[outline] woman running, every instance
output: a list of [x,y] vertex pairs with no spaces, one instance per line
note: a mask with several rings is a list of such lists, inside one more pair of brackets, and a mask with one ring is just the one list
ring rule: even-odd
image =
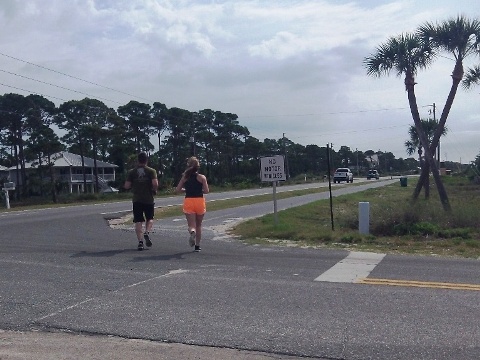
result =
[[185,196],[183,203],[183,211],[186,216],[189,234],[189,246],[195,246],[194,251],[197,252],[201,251],[200,245],[202,230],[202,223],[206,210],[206,203],[204,194],[208,194],[209,188],[206,176],[203,175],[198,172],[200,164],[196,157],[190,157],[187,161],[187,167],[182,176],[175,190],[177,193],[184,192]]

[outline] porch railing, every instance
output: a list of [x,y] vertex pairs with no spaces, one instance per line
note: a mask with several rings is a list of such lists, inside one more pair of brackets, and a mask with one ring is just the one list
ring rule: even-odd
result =
[[[59,176],[59,178],[65,181],[70,181],[73,183],[80,183],[84,181],[84,175],[82,174],[73,174],[71,175],[63,175]],[[115,179],[114,174],[99,174],[99,179],[102,179],[107,182],[110,181],[114,181]],[[95,175],[91,174],[86,174],[85,176],[87,183],[91,183],[95,182]]]

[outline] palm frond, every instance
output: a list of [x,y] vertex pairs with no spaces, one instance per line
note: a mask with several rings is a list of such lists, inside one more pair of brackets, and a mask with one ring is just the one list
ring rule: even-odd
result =
[[480,84],[480,66],[475,66],[475,67],[468,69],[462,82],[462,86],[466,89],[470,89],[473,85],[477,85]]
[[429,44],[424,42],[420,37],[414,34],[405,33],[398,36],[389,38],[386,42],[377,48],[375,53],[364,60],[364,65],[367,70],[367,75],[374,76],[388,75],[390,71],[395,71],[397,76],[408,74],[416,75],[419,69],[423,69],[429,66],[435,57],[435,53],[433,49]]
[[452,18],[437,24],[430,23],[426,23],[418,28],[417,35],[425,41],[428,41],[432,47],[451,53],[456,59],[461,61],[468,56],[473,54],[478,53],[478,48],[480,41],[480,21],[476,19],[469,19],[464,16],[457,16],[456,18]]

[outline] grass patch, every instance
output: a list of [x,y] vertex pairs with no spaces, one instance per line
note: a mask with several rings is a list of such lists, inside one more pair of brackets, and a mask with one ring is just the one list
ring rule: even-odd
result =
[[[435,254],[445,256],[455,256],[480,258],[480,208],[477,203],[480,196],[480,186],[469,182],[464,178],[448,178],[445,185],[453,211],[447,213],[443,209],[433,184],[429,199],[419,198],[416,202],[412,202],[413,186],[403,187],[396,184],[338,197],[333,199],[334,231],[330,219],[329,200],[322,200],[302,206],[278,212],[278,225],[275,226],[273,214],[236,225],[230,232],[248,243],[276,243],[288,241],[299,246],[312,246],[346,248],[368,251],[421,254]],[[370,202],[370,235],[360,235],[358,229],[358,202]]]
[[[207,211],[214,211],[237,207],[259,203],[273,201],[273,197],[272,193],[267,195],[259,195],[232,199],[220,200],[207,200]],[[328,188],[316,188],[312,189],[308,189],[289,191],[277,193],[276,196],[277,200],[283,199],[291,197],[300,196],[317,193],[328,191]],[[170,206],[168,207],[163,207],[155,209],[155,218],[162,218],[178,216],[183,216],[182,206]]]

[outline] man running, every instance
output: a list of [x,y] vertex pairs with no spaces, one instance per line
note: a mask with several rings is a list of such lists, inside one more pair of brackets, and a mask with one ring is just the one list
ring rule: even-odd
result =
[[[154,196],[156,193],[159,185],[156,170],[147,166],[148,156],[144,151],[138,154],[136,167],[129,171],[123,187],[127,190],[132,189],[133,197],[132,196],[133,210],[133,221],[135,224],[135,230],[138,242],[138,251],[144,250],[144,239],[146,247],[151,247],[152,243],[150,237],[150,233],[153,227],[154,209]],[[143,223],[145,223],[145,230],[143,230]]]

